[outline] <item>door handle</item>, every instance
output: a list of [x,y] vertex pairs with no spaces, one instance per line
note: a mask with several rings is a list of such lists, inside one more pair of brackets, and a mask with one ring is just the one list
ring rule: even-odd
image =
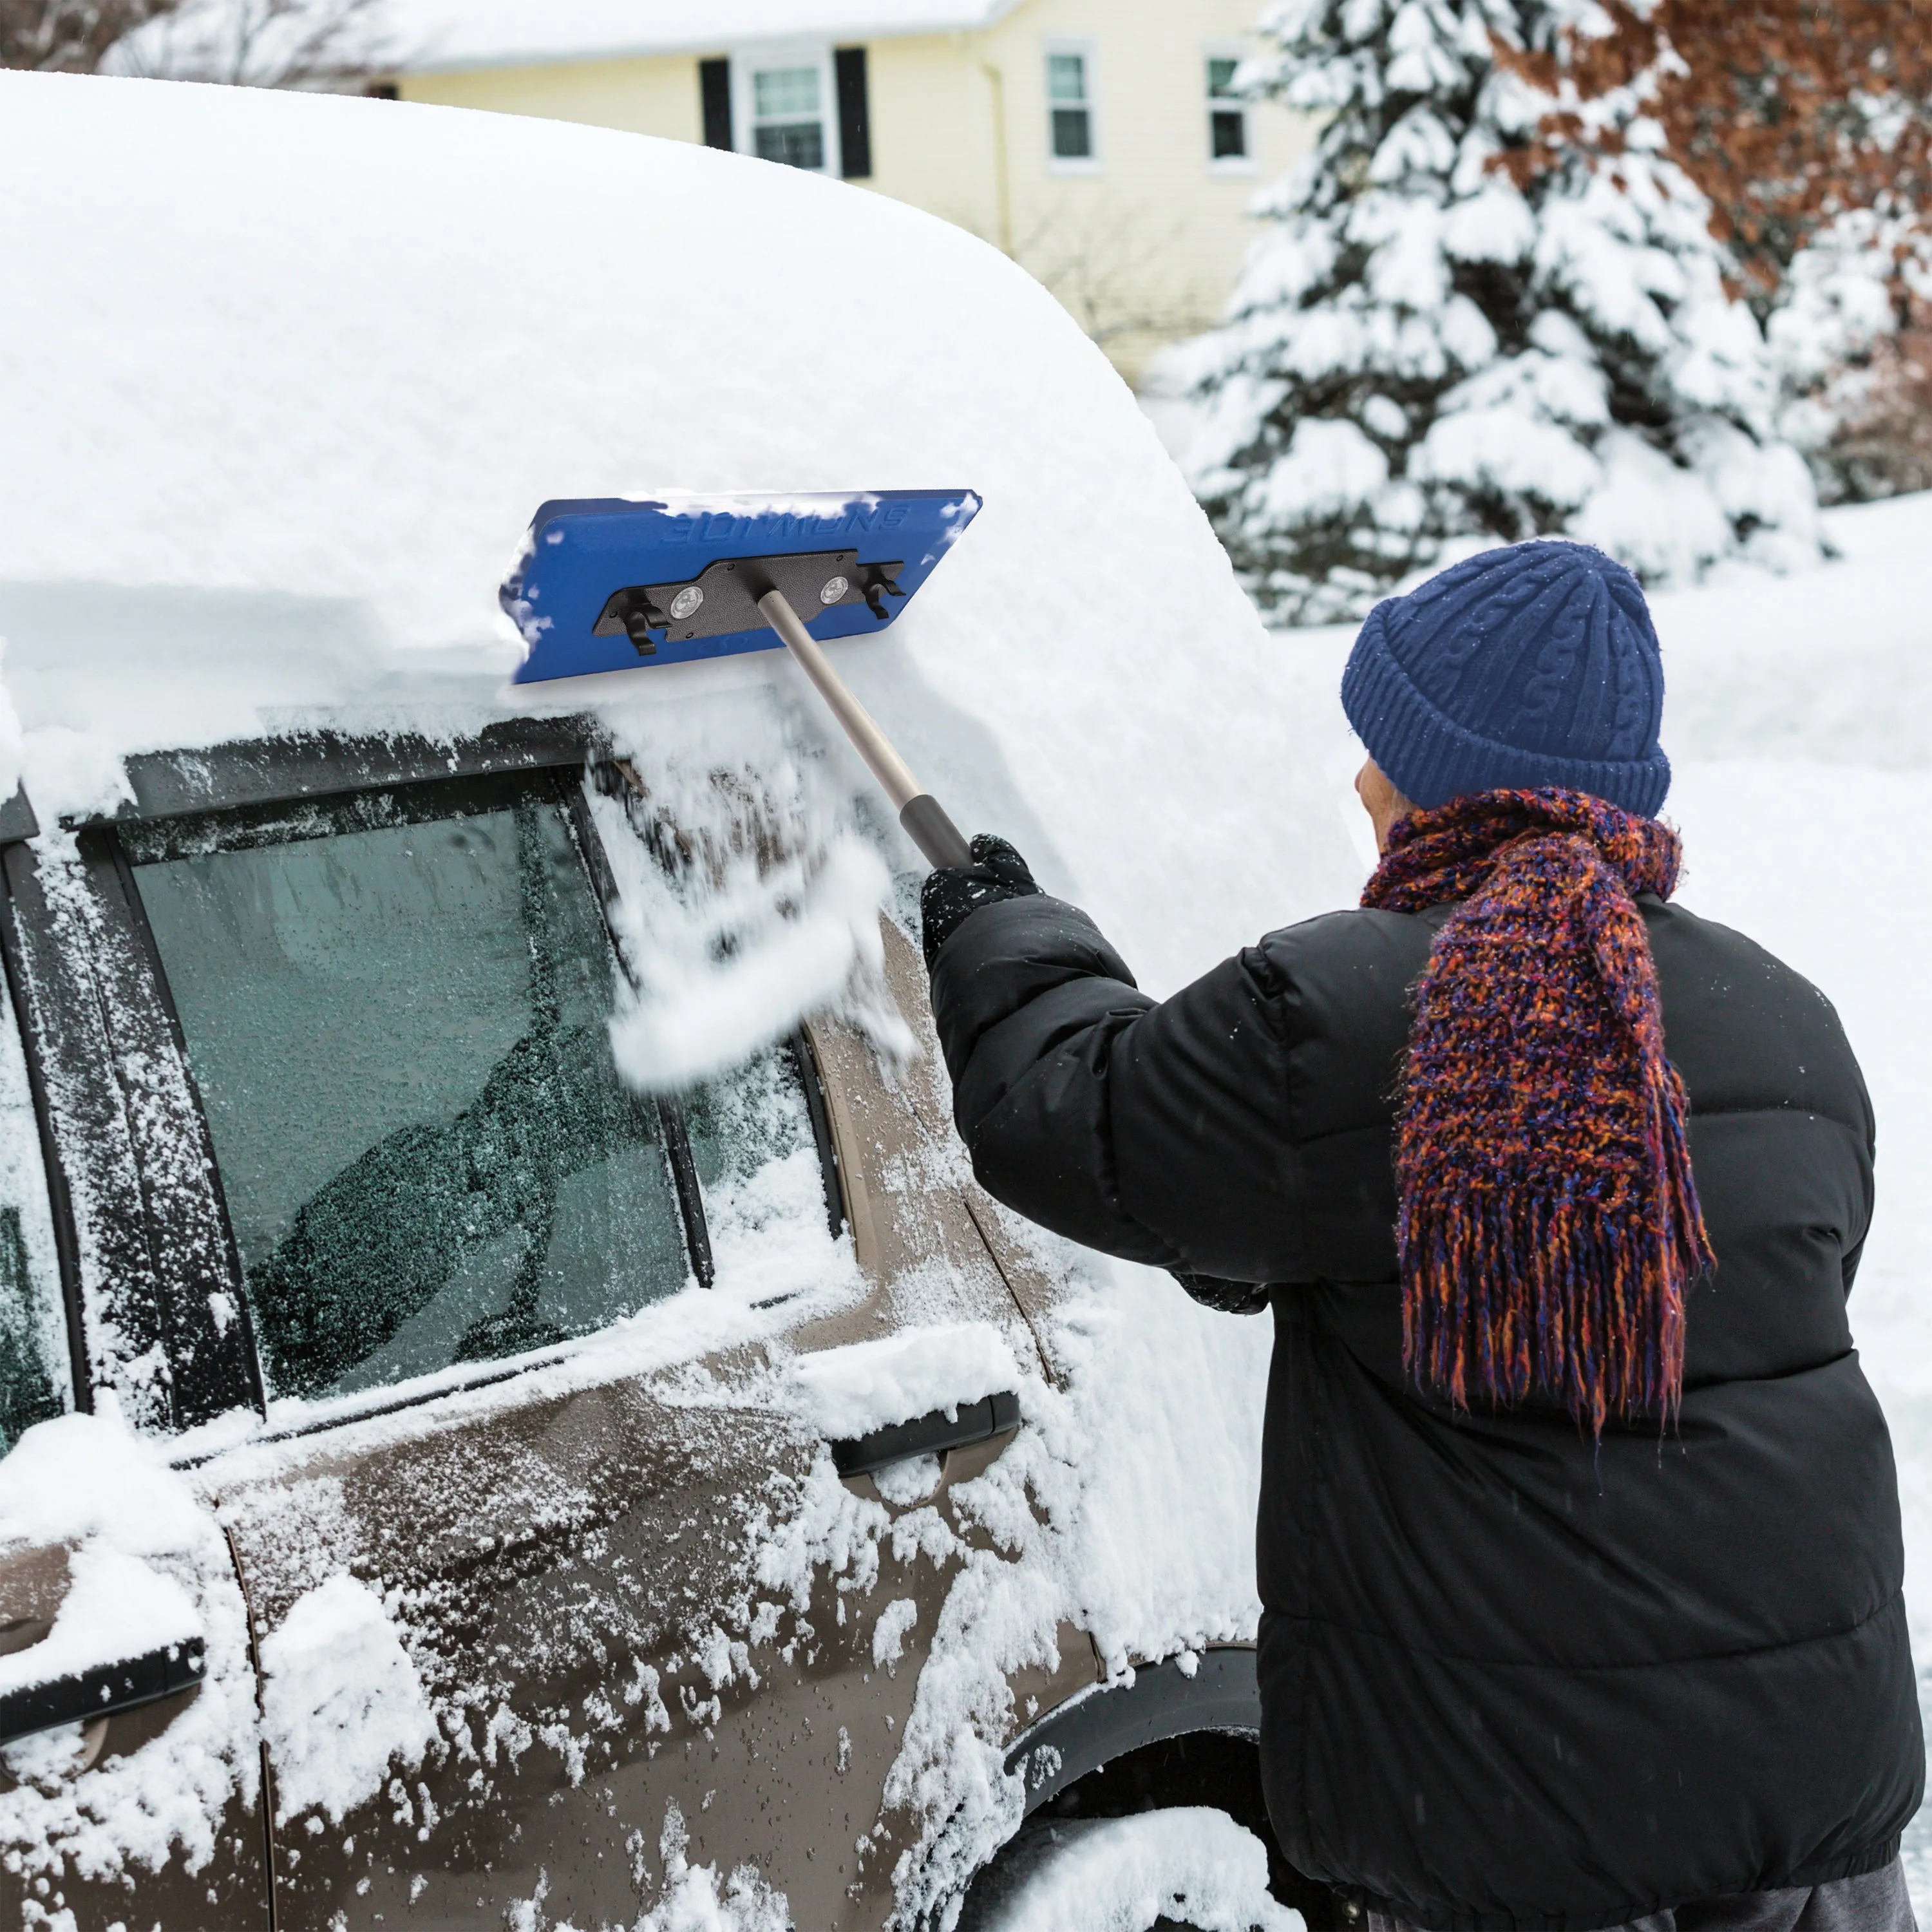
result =
[[86,1721],[151,1703],[196,1687],[206,1670],[205,1642],[201,1637],[191,1637],[135,1658],[22,1688],[0,1695],[0,1744],[64,1724]]
[[836,1469],[841,1478],[867,1474],[897,1461],[974,1444],[1018,1426],[1022,1419],[1017,1395],[1002,1391],[974,1402],[959,1404],[952,1416],[940,1408],[905,1422],[881,1428],[858,1438],[832,1442],[831,1448]]

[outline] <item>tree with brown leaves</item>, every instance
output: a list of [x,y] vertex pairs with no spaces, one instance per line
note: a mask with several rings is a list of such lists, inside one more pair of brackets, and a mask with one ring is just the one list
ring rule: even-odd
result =
[[1825,498],[1864,498],[1932,486],[1932,236],[1920,218],[1932,181],[1932,0],[1602,0],[1551,45],[1530,50],[1498,46],[1497,58],[1555,101],[1529,143],[1504,160],[1519,183],[1582,158],[1614,175],[1621,159],[1621,121],[1605,104],[1640,100],[1672,156],[1709,200],[1712,232],[1727,247],[1736,286],[1768,327],[1786,397],[1780,424],[1807,452]]
[[1796,252],[1845,211],[1901,212],[1921,207],[1932,176],[1932,0],[1658,0],[1642,10],[1624,0],[1606,0],[1594,32],[1574,28],[1553,49],[1498,53],[1540,88],[1564,102],[1545,119],[1536,142],[1512,159],[1513,172],[1535,171],[1574,146],[1598,146],[1587,108],[1621,89],[1642,88],[1673,157],[1712,202],[1713,232],[1729,244],[1748,292],[1761,302],[1779,286]]

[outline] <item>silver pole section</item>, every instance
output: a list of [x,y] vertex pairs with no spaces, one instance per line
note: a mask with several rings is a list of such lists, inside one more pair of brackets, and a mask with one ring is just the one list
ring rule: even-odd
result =
[[968,844],[932,795],[923,790],[896,748],[832,668],[820,644],[810,634],[782,592],[773,588],[758,598],[758,608],[820,693],[896,810],[902,825],[934,867],[967,866],[971,862]]

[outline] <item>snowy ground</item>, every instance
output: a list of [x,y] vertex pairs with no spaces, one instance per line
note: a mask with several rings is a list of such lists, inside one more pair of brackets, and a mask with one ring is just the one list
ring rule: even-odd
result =
[[[1899,1461],[1908,1555],[1908,1592],[1923,1700],[1932,1718],[1932,1320],[1925,1282],[1932,1252],[1932,1031],[1920,1004],[1932,928],[1932,890],[1916,842],[1932,814],[1932,635],[1924,560],[1932,556],[1932,494],[1829,513],[1826,522],[1841,560],[1815,572],[1785,579],[1755,575],[1652,600],[1664,653],[1668,693],[1662,737],[1676,774],[1664,814],[1680,825],[1687,852],[1682,903],[1749,933],[1819,985],[1837,1006],[1865,1072],[1879,1119],[1878,1210],[1851,1304],[1854,1335],[1891,1423]],[[1336,694],[1353,627],[1279,632],[1284,699],[1300,706],[1365,865],[1368,830],[1347,784],[1362,752],[1345,727]],[[1906,1856],[1921,1922],[1932,1916],[1932,1806],[1907,1835]]]

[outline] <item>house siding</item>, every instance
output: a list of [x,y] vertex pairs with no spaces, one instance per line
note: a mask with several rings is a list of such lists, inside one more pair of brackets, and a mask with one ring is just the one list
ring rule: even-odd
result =
[[701,104],[695,57],[641,58],[404,74],[398,77],[398,94],[404,100],[578,122],[694,142],[702,140]]
[[[867,41],[872,175],[860,185],[926,209],[1005,249],[1053,291],[1130,382],[1138,383],[1160,345],[1210,324],[1225,304],[1256,227],[1248,210],[1258,188],[1282,175],[1312,144],[1318,123],[1268,102],[1248,108],[1252,165],[1243,172],[1214,167],[1209,158],[1204,63],[1209,51],[1250,45],[1257,0],[1024,0],[992,27],[977,32]],[[401,75],[404,98],[577,121],[696,142],[702,138],[698,62],[694,54]],[[1058,170],[1050,161],[1046,56],[1056,41],[1089,50],[1097,157],[1090,170]]]

